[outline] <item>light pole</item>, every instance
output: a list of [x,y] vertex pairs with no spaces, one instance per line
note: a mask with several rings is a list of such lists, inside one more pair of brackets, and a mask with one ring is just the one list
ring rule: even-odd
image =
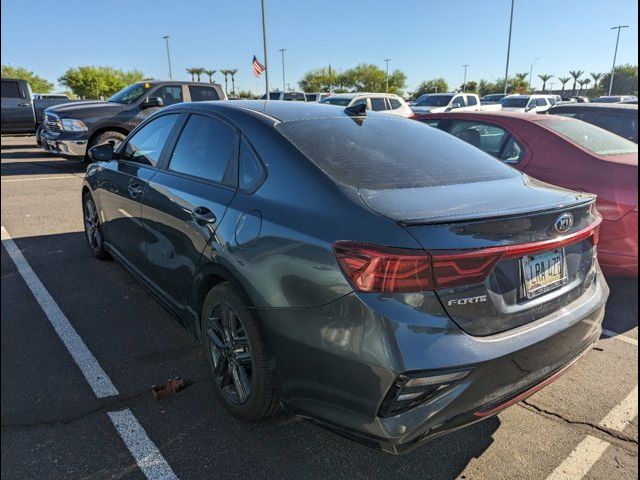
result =
[[504,94],[507,94],[508,86],[508,76],[509,68],[510,50],[511,46],[512,28],[513,22],[514,4],[515,0],[511,0],[511,8],[509,28],[508,46],[507,53],[506,66],[504,84]]
[[386,93],[388,93],[389,83],[389,61],[392,59],[385,59],[383,60],[386,64]]
[[283,93],[286,89],[285,76],[285,53],[286,49],[280,49],[277,51],[281,52],[282,60],[282,69],[283,87]]
[[550,90],[553,95],[554,88],[553,90],[553,86],[555,85],[555,82],[549,82]]
[[539,57],[536,57],[531,64],[530,68],[529,77],[529,91],[532,92],[532,79],[533,67],[536,62],[537,62],[538,58]]
[[265,0],[261,0],[262,14],[263,45],[264,55],[265,79],[266,99],[269,100],[269,77],[267,40],[266,17],[266,11]]
[[167,59],[168,60],[169,78],[171,81],[172,77],[172,72],[170,54],[169,45],[169,41],[170,35],[166,35],[162,37],[165,41],[166,45]]
[[464,69],[464,78],[462,88],[463,94],[466,90],[466,84],[467,74],[467,70],[470,65],[469,64],[465,64],[463,65]]
[[609,88],[608,95],[611,95],[612,93],[613,82],[616,62],[617,53],[618,49],[620,34],[621,29],[625,28],[629,28],[629,26],[627,25],[620,25],[615,27],[611,27],[612,30],[617,29],[618,30],[616,44],[614,54],[613,64],[612,68]]

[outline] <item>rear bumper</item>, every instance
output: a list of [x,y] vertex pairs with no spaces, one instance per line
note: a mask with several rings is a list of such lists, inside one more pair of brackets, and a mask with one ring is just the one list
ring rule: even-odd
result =
[[638,277],[638,212],[630,212],[618,221],[603,221],[601,228],[600,241],[598,248],[598,256],[599,262],[605,275],[610,276]]
[[[328,305],[312,309],[285,309],[261,313],[277,372],[282,402],[291,411],[351,438],[394,454],[402,453],[427,440],[492,416],[557,378],[595,343],[600,336],[605,303],[610,291],[600,273],[591,287],[576,301],[550,316],[501,334],[484,337],[473,337],[463,332],[432,304],[428,306],[430,314],[420,311],[425,305],[410,305],[411,299],[376,295],[348,295]],[[468,376],[444,389],[412,409],[391,417],[380,417],[377,411],[399,373],[435,374],[443,370],[462,369],[472,371]]]
[[46,151],[65,157],[80,158],[84,157],[87,151],[87,145],[86,132],[52,132],[48,131],[43,128],[38,133],[37,143]]

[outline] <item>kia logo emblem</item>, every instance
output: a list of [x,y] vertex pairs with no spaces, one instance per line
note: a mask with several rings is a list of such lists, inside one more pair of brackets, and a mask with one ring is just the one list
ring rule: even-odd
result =
[[569,213],[564,213],[557,218],[554,224],[555,230],[559,233],[564,233],[570,230],[573,225],[574,219],[573,214]]

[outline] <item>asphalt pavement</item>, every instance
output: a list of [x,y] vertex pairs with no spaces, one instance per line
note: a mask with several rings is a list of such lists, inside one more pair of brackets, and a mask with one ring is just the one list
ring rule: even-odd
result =
[[[282,412],[258,424],[243,423],[225,412],[215,398],[200,345],[116,262],[101,262],[90,257],[82,231],[80,188],[85,167],[78,162],[54,157],[39,150],[32,137],[3,137],[1,156],[2,289],[1,312],[1,477],[5,479],[285,478],[556,479],[637,479],[638,467],[637,385],[638,381],[638,280],[609,279],[612,292],[604,325],[607,333],[590,353],[562,378],[528,399],[493,418],[422,445],[400,458],[366,447]],[[81,366],[92,365],[92,357],[118,394],[99,396]],[[177,376],[188,381],[185,390],[156,401],[149,393],[149,387]],[[129,415],[130,423],[114,421],[114,415]],[[70,330],[78,334],[71,343],[64,343]]]

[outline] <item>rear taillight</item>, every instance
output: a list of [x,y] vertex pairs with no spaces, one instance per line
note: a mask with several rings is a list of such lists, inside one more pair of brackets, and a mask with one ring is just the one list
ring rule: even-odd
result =
[[471,250],[457,250],[447,251],[441,250],[427,251],[388,247],[348,241],[338,241],[333,244],[334,252],[344,274],[356,290],[364,292],[413,292],[457,287],[482,283],[500,260],[521,257],[538,252],[560,248],[588,239],[597,246],[601,220],[599,216],[595,223],[584,229],[565,236],[533,243],[500,246]]

